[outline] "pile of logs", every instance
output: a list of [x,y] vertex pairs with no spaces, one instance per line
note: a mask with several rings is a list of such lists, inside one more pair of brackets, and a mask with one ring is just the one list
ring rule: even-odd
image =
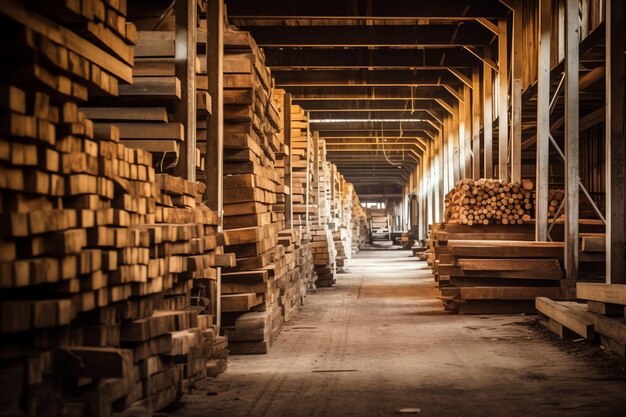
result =
[[531,220],[534,213],[534,197],[533,193],[534,185],[530,180],[524,180],[520,183],[510,183],[506,181],[491,179],[474,180],[470,179],[462,179],[446,196],[446,207],[445,218],[447,223],[472,225],[505,224],[522,224]]

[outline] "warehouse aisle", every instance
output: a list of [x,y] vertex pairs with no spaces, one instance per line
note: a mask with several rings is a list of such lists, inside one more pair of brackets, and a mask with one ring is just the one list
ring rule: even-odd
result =
[[541,338],[527,326],[529,319],[523,316],[462,316],[443,313],[428,267],[405,251],[362,251],[355,260],[350,273],[339,275],[337,287],[321,290],[308,298],[308,302],[295,321],[286,326],[269,355],[231,358],[228,371],[210,383],[208,390],[185,398],[185,407],[172,414],[183,417],[198,416],[392,416],[404,411],[426,416],[606,416],[622,415],[626,407],[626,383],[596,368],[579,357],[569,355],[554,344]]

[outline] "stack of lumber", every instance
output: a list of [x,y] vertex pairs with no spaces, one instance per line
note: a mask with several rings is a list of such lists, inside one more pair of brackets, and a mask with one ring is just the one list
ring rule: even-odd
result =
[[290,154],[283,142],[282,93],[272,94],[271,74],[264,63],[264,56],[248,32],[229,28],[225,31],[224,82],[225,109],[224,138],[224,239],[227,250],[236,254],[236,266],[226,270],[222,277],[222,306],[224,334],[229,338],[229,348],[232,354],[266,353],[282,327],[284,314],[290,318],[294,315],[294,300],[301,290],[300,276],[297,272],[295,242],[300,237],[289,232],[288,240],[278,236],[284,228],[285,194],[290,191],[284,185],[284,158]]
[[562,263],[564,245],[557,242],[544,242],[491,240],[447,240],[446,255],[440,255],[438,269],[441,298],[447,311],[466,313],[534,313],[534,299],[541,296],[548,297],[560,297],[564,274]]
[[311,212],[316,214],[317,206],[310,204],[307,207],[307,194],[312,194],[313,174],[313,169],[310,168],[314,160],[314,151],[313,142],[309,130],[309,124],[308,119],[303,109],[297,105],[291,105],[291,136],[292,146],[291,153],[292,175],[292,187],[291,194],[293,206],[293,226],[300,226],[307,228],[308,222],[307,213]]
[[590,340],[599,342],[603,346],[622,358],[626,358],[626,322],[623,317],[626,306],[626,285],[595,283],[577,283],[577,297],[582,300],[586,300],[586,303],[574,302],[560,302],[544,297],[536,298],[536,307],[540,314],[540,322],[561,338],[576,337],[580,336]]
[[368,225],[366,211],[362,206],[359,197],[355,191],[352,195],[353,202],[352,206],[351,227],[352,231],[352,255],[354,255],[360,251],[365,245],[368,239]]
[[520,183],[510,183],[504,180],[488,179],[473,180],[469,179],[462,179],[445,197],[446,207],[445,218],[447,223],[455,223],[471,225],[476,224],[486,225],[491,224],[522,224],[531,220],[534,216],[534,198],[533,193],[534,185],[532,181],[524,180]]
[[230,257],[218,256],[217,215],[196,202],[199,188],[183,182],[183,191],[160,186],[170,182],[157,179],[150,153],[120,144],[120,128],[95,124],[77,109],[90,95],[118,94],[118,82],[132,82],[133,43],[137,40],[133,24],[125,23],[125,2],[83,0],[74,2],[30,2],[28,10],[23,2],[7,0],[0,3],[0,22],[4,29],[3,48],[19,57],[18,64],[3,67],[0,111],[4,119],[0,144],[0,220],[3,226],[0,233],[0,332],[3,336],[0,375],[3,382],[2,411],[7,414],[24,415],[150,415],[178,399],[206,374],[207,359],[225,355],[225,340],[216,337],[211,316],[197,314],[205,310],[204,305],[191,305],[190,293],[197,284],[213,280],[212,268]]
[[[120,86],[119,97],[114,98],[102,96],[92,98],[83,110],[88,116],[103,128],[112,124],[118,127],[121,142],[128,147],[146,150],[152,153],[156,167],[159,172],[170,172],[178,163],[180,146],[186,140],[183,124],[174,120],[176,103],[181,100],[181,82],[175,75],[174,59],[175,55],[174,29],[161,31],[138,31],[135,49],[135,62],[132,71],[132,84]],[[210,110],[210,101],[206,88],[206,77],[199,74],[197,78],[197,113],[199,118],[204,117]],[[202,175],[204,166],[204,144],[195,150],[198,171]],[[207,133],[201,120],[198,124],[198,143],[203,144]]]
[[336,272],[345,272],[348,270],[349,264],[351,257],[351,242],[352,238],[350,229],[342,226],[337,230],[332,233],[333,237],[334,244],[336,251],[335,262],[336,260]]
[[287,266],[287,272],[278,283],[280,290],[280,302],[282,315],[284,322],[289,322],[295,317],[300,306],[304,304],[308,284],[312,270],[312,263],[308,263],[307,269],[301,267],[298,263],[300,259],[304,260],[303,255],[300,235],[300,231],[295,229],[285,229],[279,233],[279,242],[285,249],[285,254]]
[[316,279],[315,283],[317,287],[328,287],[333,285],[336,281],[335,275],[336,269],[336,264],[335,262],[337,253],[335,247],[332,232],[326,223],[321,225],[311,225],[311,232],[312,237],[311,246],[313,254]]
[[389,218],[386,209],[382,209],[368,208],[367,213],[369,224],[369,226],[373,240],[390,240],[390,231]]

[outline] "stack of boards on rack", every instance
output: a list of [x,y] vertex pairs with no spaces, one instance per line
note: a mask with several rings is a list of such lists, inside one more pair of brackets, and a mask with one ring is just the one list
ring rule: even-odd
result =
[[95,123],[80,109],[90,97],[116,95],[132,78],[133,44],[138,40],[134,26],[125,21],[126,2],[30,2],[28,10],[23,2],[7,0],[0,3],[0,22],[3,28],[5,54],[19,57],[19,65],[1,68],[2,78],[0,161],[0,269],[0,333],[3,337],[0,370],[3,412],[16,415],[63,414],[80,415],[150,415],[177,400],[207,376],[225,369],[226,340],[215,334],[214,317],[206,313],[208,304],[216,302],[205,296],[215,277],[216,267],[234,265],[234,257],[223,254],[218,215],[201,204],[202,185],[155,173],[151,153],[123,145],[121,128],[110,123]]

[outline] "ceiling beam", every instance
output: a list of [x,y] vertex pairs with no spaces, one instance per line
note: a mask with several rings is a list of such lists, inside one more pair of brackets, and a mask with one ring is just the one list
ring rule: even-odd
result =
[[449,48],[396,48],[374,49],[361,48],[341,49],[279,49],[265,47],[266,64],[274,69],[358,69],[362,68],[379,69],[396,69],[419,68],[427,69],[470,68],[480,64],[480,60],[466,49],[457,47]]
[[459,100],[450,91],[442,86],[419,86],[415,87],[407,86],[392,86],[382,87],[364,86],[343,86],[325,87],[313,86],[289,87],[288,90],[292,95],[294,101],[303,103],[308,100],[365,100],[369,101],[398,100],[431,100],[436,99],[441,100],[449,105],[455,104]]
[[307,86],[367,85],[372,86],[435,86],[439,85],[450,86],[462,86],[461,80],[447,70],[338,70],[316,71],[277,71],[271,72],[278,87]]
[[357,18],[370,19],[374,18],[452,19],[458,20],[484,17],[495,18],[505,16],[508,11],[507,7],[495,0],[462,0],[428,1],[384,0],[373,0],[366,2],[327,0],[306,1],[298,0],[274,0],[270,1],[248,0],[226,0],[230,19],[254,18],[268,18],[283,19],[292,18],[315,19],[352,19]]
[[325,26],[321,28],[317,26],[244,26],[239,29],[246,31],[250,31],[258,45],[262,47],[300,47],[304,48],[319,47],[399,47],[407,46],[418,47],[485,46],[492,42],[494,35],[480,23],[473,21],[469,21],[458,24],[437,24],[406,26],[388,25],[362,26],[347,25],[343,26]]

